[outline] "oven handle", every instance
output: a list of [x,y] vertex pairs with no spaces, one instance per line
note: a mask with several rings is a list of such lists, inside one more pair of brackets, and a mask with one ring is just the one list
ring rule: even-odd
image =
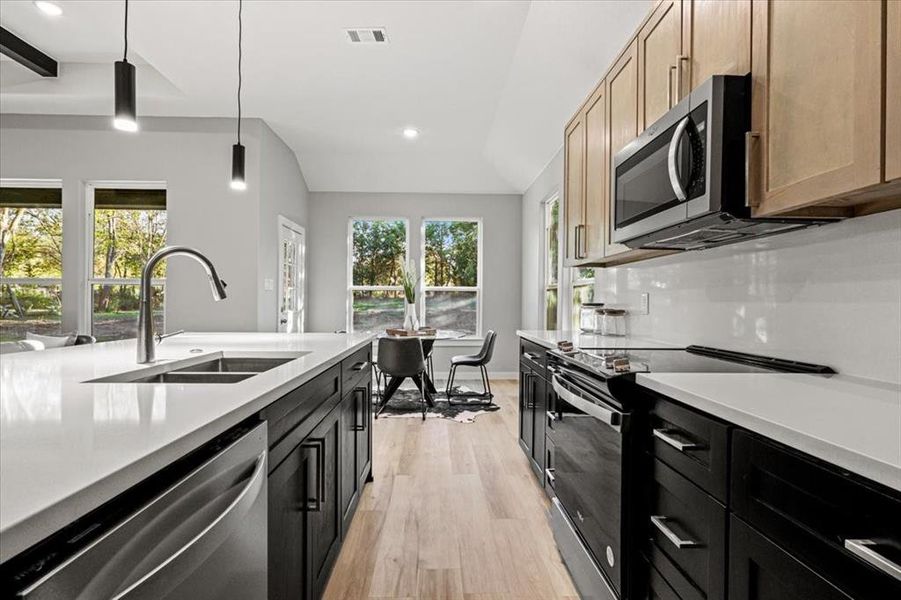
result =
[[558,376],[554,375],[552,382],[553,389],[557,395],[575,408],[593,417],[617,431],[621,431],[622,421],[622,414],[614,409],[603,406],[587,400],[573,393],[563,386]]
[[876,542],[868,539],[844,539],[844,546],[845,548],[874,567],[900,581],[901,581],[901,565],[899,565],[875,550]]
[[686,129],[690,121],[690,117],[686,115],[677,125],[669,146],[668,155],[668,170],[670,182],[674,192],[678,200],[683,201],[687,200],[687,193],[680,180],[676,160],[676,156],[682,136]]

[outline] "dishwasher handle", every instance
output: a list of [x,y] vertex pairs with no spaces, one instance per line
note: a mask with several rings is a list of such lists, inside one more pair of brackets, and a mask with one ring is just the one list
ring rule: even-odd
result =
[[182,580],[219,547],[245,517],[257,499],[266,481],[265,472],[267,454],[265,450],[257,456],[252,473],[247,482],[232,502],[199,533],[179,549],[121,592],[115,594],[112,600],[120,600],[128,598],[142,598],[163,597],[165,589]]
[[621,431],[623,418],[623,414],[616,410],[598,401],[593,402],[582,397],[567,389],[562,383],[558,375],[554,375],[552,381],[553,388],[558,397],[562,399],[576,409],[590,416],[607,425],[617,431]]

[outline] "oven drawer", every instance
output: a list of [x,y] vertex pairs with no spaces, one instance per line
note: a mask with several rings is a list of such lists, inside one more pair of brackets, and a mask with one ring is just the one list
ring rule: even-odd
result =
[[546,354],[547,348],[533,342],[524,339],[520,339],[520,361],[536,372],[542,378],[547,379],[546,365]]
[[723,599],[725,594],[725,558],[727,513],[723,505],[659,460],[654,460],[652,468],[653,476],[648,499],[649,516],[646,525],[646,557],[683,600]]
[[682,474],[723,503],[727,502],[728,425],[689,409],[680,406],[657,396],[652,402],[649,414],[650,429],[648,443],[651,454]]
[[877,597],[901,597],[901,494],[871,485],[833,467],[824,464],[740,429],[733,434],[731,495],[733,512],[806,564],[810,565],[851,596],[864,597],[878,589]]
[[368,344],[344,359],[341,364],[342,374],[342,384],[343,394],[347,393],[354,388],[359,380],[371,374],[372,358],[372,345]]

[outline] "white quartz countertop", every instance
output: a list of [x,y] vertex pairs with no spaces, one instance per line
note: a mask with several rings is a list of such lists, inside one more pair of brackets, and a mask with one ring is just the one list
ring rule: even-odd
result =
[[676,349],[685,347],[646,338],[627,336],[606,336],[595,334],[583,333],[579,331],[555,330],[518,330],[517,335],[523,338],[548,348],[556,348],[559,341],[571,341],[576,349]]
[[901,492],[901,385],[837,375],[832,377],[797,374],[674,373],[637,374],[636,383],[676,400]]
[[310,352],[302,357],[234,384],[171,384],[83,383],[88,380],[142,368],[135,361],[135,340],[106,343],[8,355],[0,357],[0,563],[12,557],[268,405],[282,395],[315,376],[372,340],[367,334],[187,333],[164,340],[157,348],[158,362],[196,358],[191,349],[229,354]]

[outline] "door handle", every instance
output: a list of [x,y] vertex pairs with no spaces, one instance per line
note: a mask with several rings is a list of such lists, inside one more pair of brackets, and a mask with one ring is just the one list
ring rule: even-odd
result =
[[896,563],[874,549],[878,542],[870,539],[844,539],[844,547],[852,553],[874,567],[900,581],[901,581],[901,566]]
[[316,455],[315,466],[315,481],[316,497],[310,498],[307,493],[310,490],[305,490],[305,499],[303,505],[303,509],[308,512],[321,512],[323,499],[325,494],[324,485],[324,458],[325,440],[320,438],[316,438],[302,444],[302,448],[315,451]]
[[695,541],[682,539],[666,525],[665,521],[667,521],[668,517],[658,515],[649,517],[651,522],[676,548],[680,549],[700,546],[701,544]]
[[667,98],[668,108],[672,108],[674,104],[673,83],[673,72],[678,70],[678,67],[675,65],[669,65],[667,78],[668,82]]
[[279,324],[287,324],[288,320],[285,318],[281,318],[279,322],[281,323]]
[[555,483],[555,469],[553,468],[546,468],[545,471],[546,477],[548,481],[549,484],[553,486]]
[[580,249],[580,258],[587,258],[587,236],[585,235],[586,231],[586,225],[582,223],[579,227],[581,228],[581,233],[579,237]]
[[350,368],[354,371],[361,371],[365,369],[369,364],[369,362],[367,361],[362,361],[357,363],[356,363]]
[[354,392],[354,423],[352,426],[351,430],[357,432],[366,431],[365,417],[363,420],[362,418],[363,423],[359,425],[356,421],[357,414],[364,415],[365,413],[363,404],[366,396],[360,388]]
[[574,241],[574,258],[579,260],[580,256],[580,234],[581,226],[576,224],[574,231],[575,240]]
[[677,76],[676,80],[677,84],[675,98],[676,104],[680,99],[680,95],[683,89],[683,75],[684,73],[683,64],[689,61],[690,56],[682,54],[676,54],[677,64]]
[[684,442],[672,436],[673,430],[655,428],[651,431],[653,436],[679,451],[684,452],[688,450],[695,450],[703,448],[703,445],[691,442]]
[[751,184],[753,179],[751,171],[751,156],[753,141],[760,139],[760,132],[749,131],[745,133],[745,155],[744,159],[745,191],[745,207],[751,208],[754,199],[751,190]]
[[668,154],[668,170],[670,182],[674,192],[678,200],[683,201],[687,200],[687,193],[681,182],[676,161],[678,150],[682,136],[686,129],[689,123],[690,117],[686,115],[678,124],[669,145]]

